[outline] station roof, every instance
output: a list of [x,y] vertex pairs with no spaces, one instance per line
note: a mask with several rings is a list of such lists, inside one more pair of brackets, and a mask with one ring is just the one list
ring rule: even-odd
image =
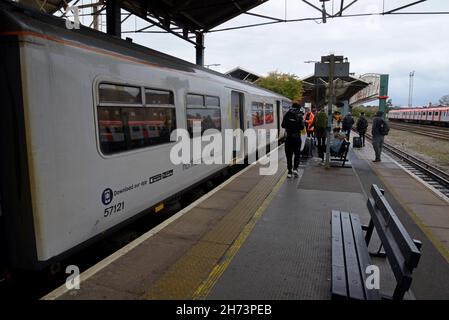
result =
[[[186,28],[191,32],[197,31],[206,32],[219,25],[269,0],[223,0],[219,1],[197,0],[161,0],[157,1],[139,0],[122,0],[119,5],[124,9],[142,18],[154,18],[160,21],[164,21],[166,25],[173,24],[182,28]],[[29,6],[40,8],[40,7],[48,13],[53,13],[69,4],[74,4],[79,1],[61,0],[19,0],[19,2]],[[99,3],[107,3],[107,1],[98,0]]]
[[[341,101],[348,100],[353,96],[359,91],[363,89],[370,84],[358,78],[351,76],[347,76],[345,77],[340,77],[334,80],[335,94],[337,101]],[[326,85],[324,81],[328,81],[328,79],[312,75],[306,77],[302,79],[304,92],[304,98],[316,103],[323,103],[326,99],[327,93]]]
[[226,75],[230,75],[231,77],[246,81],[253,82],[257,81],[261,76],[249,71],[244,69],[240,67],[237,67],[225,73]]

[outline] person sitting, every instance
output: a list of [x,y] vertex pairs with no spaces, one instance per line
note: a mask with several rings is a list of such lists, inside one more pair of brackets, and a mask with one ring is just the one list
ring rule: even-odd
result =
[[340,127],[335,127],[333,130],[333,134],[331,138],[330,145],[330,147],[331,153],[338,154],[340,153],[340,150],[346,138],[346,136],[343,132],[342,134]]

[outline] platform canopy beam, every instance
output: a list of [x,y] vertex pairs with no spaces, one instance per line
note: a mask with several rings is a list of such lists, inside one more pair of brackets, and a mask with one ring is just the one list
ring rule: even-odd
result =
[[108,0],[106,3],[106,14],[107,34],[113,35],[119,37],[121,37],[121,13],[120,0]]
[[205,50],[204,43],[204,34],[202,33],[197,33],[196,36],[196,43],[195,47],[196,51],[196,64],[202,66],[204,66],[204,48]]

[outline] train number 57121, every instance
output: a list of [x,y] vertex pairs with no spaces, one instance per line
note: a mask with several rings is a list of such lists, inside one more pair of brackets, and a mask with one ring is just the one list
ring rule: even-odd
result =
[[104,217],[106,217],[110,216],[115,213],[117,213],[123,210],[124,210],[124,201],[121,202],[116,204],[112,206],[108,207],[104,209]]

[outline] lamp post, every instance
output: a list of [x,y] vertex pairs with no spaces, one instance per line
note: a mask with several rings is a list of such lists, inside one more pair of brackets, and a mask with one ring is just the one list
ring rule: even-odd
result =
[[204,65],[204,67],[209,68],[213,66],[219,66],[222,64],[216,64],[218,63],[214,64],[210,64]]

